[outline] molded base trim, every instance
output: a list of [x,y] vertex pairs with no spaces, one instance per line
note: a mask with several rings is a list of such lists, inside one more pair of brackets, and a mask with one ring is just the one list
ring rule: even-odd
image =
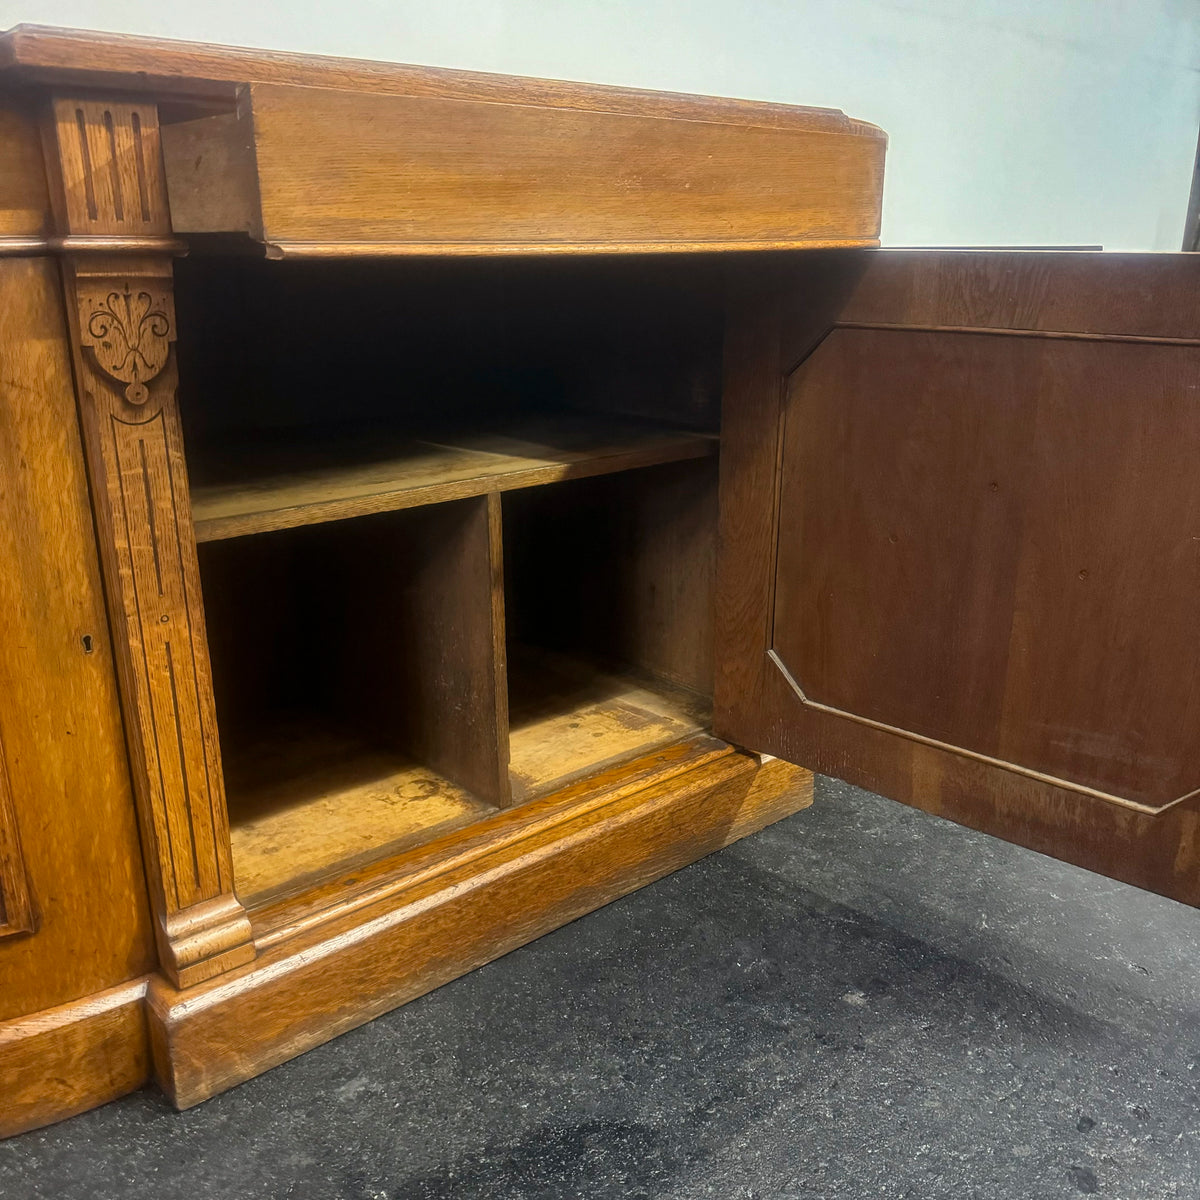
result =
[[630,766],[628,778],[604,795],[566,792],[529,809],[509,810],[513,823],[465,842],[436,869],[416,854],[410,874],[354,901],[333,920],[299,921],[252,962],[182,991],[159,975],[140,978],[63,1006],[0,1024],[0,1137],[11,1136],[88,1110],[143,1086],[153,1072],[176,1107],[187,1108],[302,1053],[812,803],[812,775],[781,760],[760,760],[705,738],[692,749],[702,763],[681,773],[670,761],[638,788],[652,759]]
[[708,765],[566,818],[549,830],[539,829],[523,840],[506,842],[432,878],[426,876],[342,922],[326,924],[274,947],[251,965],[182,992],[156,977],[147,991],[147,1007],[156,1071],[162,1088],[179,1108],[187,1108],[300,1054],[812,803],[812,774],[776,759],[765,763],[733,750]]
[[150,1054],[143,1004],[148,980],[144,977],[70,1003],[0,1024],[0,1137],[7,1137],[79,1114],[139,1088],[150,1079]]

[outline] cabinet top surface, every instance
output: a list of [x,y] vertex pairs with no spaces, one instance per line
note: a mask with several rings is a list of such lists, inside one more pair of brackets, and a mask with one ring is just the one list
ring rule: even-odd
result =
[[[150,158],[163,158],[170,213],[159,223],[177,233],[247,236],[271,257],[672,252],[877,245],[886,139],[881,130],[835,110],[225,47],[23,25],[0,35],[0,113],[31,186],[12,202],[11,234],[40,234],[47,224],[36,196],[37,138],[31,106],[3,104],[3,92],[53,95],[65,176],[89,215],[96,199],[87,192],[88,165],[118,152],[104,125],[125,113],[151,134]],[[117,213],[99,227],[90,215],[71,234],[113,235],[131,222]],[[86,111],[92,111],[97,128],[86,153],[76,151]],[[6,230],[0,190],[0,235]],[[28,238],[10,252],[29,252]]]
[[494,101],[811,132],[848,133],[883,140],[886,134],[874,125],[849,118],[839,110],[542,79],[461,70],[291,53],[23,24],[0,34],[0,79],[13,84],[72,84],[169,94],[184,99],[232,102],[240,84],[269,83],[390,94]]

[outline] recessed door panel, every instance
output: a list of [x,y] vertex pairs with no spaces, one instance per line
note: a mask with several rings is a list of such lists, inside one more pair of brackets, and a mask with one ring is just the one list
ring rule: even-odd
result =
[[1046,852],[1194,903],[1200,902],[1200,261],[1195,256],[1015,252],[868,252],[776,259],[746,267],[735,283],[726,353],[715,727],[718,734]]

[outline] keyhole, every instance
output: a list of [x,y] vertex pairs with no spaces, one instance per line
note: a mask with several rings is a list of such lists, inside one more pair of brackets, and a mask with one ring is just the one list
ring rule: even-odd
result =
[[92,635],[88,634],[84,634],[81,639],[83,648],[85,654],[92,654],[94,647]]

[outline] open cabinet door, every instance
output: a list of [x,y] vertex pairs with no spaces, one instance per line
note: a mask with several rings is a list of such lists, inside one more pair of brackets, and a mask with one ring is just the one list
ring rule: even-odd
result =
[[866,252],[764,259],[737,267],[729,317],[723,437],[715,732],[734,743],[795,762],[1046,853],[1196,905],[1200,898],[1200,256],[1035,252]]

